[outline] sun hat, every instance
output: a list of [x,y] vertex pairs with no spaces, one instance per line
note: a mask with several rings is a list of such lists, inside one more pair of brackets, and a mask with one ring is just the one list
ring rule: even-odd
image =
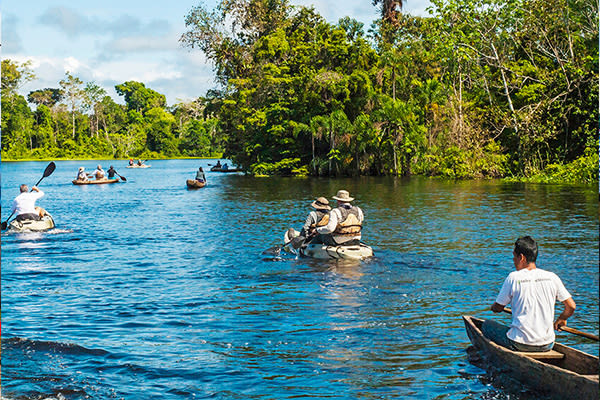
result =
[[79,167],[79,171],[83,171],[84,169],[84,167]]
[[349,192],[345,190],[339,190],[336,195],[336,196],[331,197],[334,199],[343,202],[350,202],[354,200],[354,198],[350,197]]
[[316,209],[323,210],[331,210],[331,207],[327,204],[329,204],[329,201],[327,199],[323,197],[319,197],[310,205]]

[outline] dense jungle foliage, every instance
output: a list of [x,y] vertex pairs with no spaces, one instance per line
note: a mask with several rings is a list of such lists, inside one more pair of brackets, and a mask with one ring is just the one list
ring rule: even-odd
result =
[[221,0],[214,10],[201,5],[191,9],[185,20],[187,29],[180,39],[183,46],[202,51],[214,65],[217,85],[197,100],[168,107],[164,96],[135,81],[115,86],[126,105],[116,104],[96,83],[85,83],[68,73],[59,87],[32,91],[26,99],[16,92],[22,83],[34,78],[28,65],[2,61],[2,155],[4,159],[95,156],[110,157],[166,157],[215,155],[221,153],[252,174],[375,175],[381,174],[446,176],[456,178],[513,177],[544,181],[592,182],[598,180],[598,3],[590,0],[432,0],[431,17],[417,17],[401,13],[402,1],[372,0],[382,15],[366,32],[363,24],[347,17],[332,25],[311,8],[291,6],[287,0]]

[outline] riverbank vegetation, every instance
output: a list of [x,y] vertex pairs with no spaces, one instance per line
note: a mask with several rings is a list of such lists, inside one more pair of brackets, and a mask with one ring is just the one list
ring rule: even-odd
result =
[[[204,53],[214,66],[217,87],[192,102],[167,107],[164,96],[136,81],[115,86],[118,94],[124,96],[125,106],[117,104],[94,83],[85,84],[68,73],[59,88],[34,91],[26,98],[17,94],[18,84],[32,77],[28,66],[7,60],[2,62],[2,156],[11,158],[95,154],[110,157],[204,156],[221,152],[250,173],[259,174],[365,175],[421,175],[461,178],[504,177],[542,181],[585,182],[598,181],[598,44],[597,3],[587,0],[564,0],[556,4],[541,0],[432,0],[431,17],[417,17],[402,13],[402,1],[372,0],[382,17],[369,28],[347,17],[332,25],[311,8],[291,6],[287,0],[220,0],[215,10],[201,5],[191,9],[185,20],[187,29],[180,39],[183,46]],[[37,108],[31,112],[28,102]]]

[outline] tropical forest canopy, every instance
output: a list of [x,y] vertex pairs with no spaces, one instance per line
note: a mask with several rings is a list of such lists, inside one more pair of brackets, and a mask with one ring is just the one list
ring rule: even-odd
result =
[[85,83],[68,72],[56,87],[31,91],[27,97],[18,94],[19,86],[35,78],[28,65],[2,60],[2,158],[7,159],[67,157],[166,157],[224,155],[252,174],[368,175],[424,175],[462,178],[481,177],[511,177],[561,181],[590,182],[598,179],[598,3],[588,0],[432,0],[432,17],[416,17],[402,13],[402,1],[372,0],[382,16],[367,29],[358,21],[345,17],[336,24],[329,23],[312,8],[292,6],[285,0],[221,0],[213,10],[202,5],[191,8],[180,43],[192,51],[202,51],[214,65],[217,85],[194,101],[167,106],[165,96],[138,82],[130,81],[114,86],[126,105],[118,104],[93,82]]

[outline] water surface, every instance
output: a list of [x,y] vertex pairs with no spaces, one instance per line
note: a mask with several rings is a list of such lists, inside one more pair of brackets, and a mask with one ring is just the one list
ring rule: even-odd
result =
[[[540,241],[539,267],[558,273],[579,306],[568,324],[581,330],[598,333],[598,204],[596,187],[500,183],[496,181],[448,181],[365,177],[356,179],[260,178],[207,172],[208,186],[198,190],[186,190],[185,180],[193,177],[199,165],[207,168],[211,160],[150,161],[150,169],[125,169],[125,161],[102,161],[105,168],[111,163],[128,182],[110,185],[75,186],[70,183],[81,164],[92,171],[98,161],[58,161],[56,171],[39,185],[47,194],[38,203],[53,214],[57,227],[48,233],[2,234],[2,395],[9,398],[180,399],[282,399],[299,397],[337,399],[535,399],[540,395],[507,383],[469,362],[467,337],[460,315],[469,314],[509,321],[507,316],[487,312],[512,264],[512,245],[518,236],[528,234]],[[366,215],[363,239],[375,249],[375,259],[353,265],[284,256],[277,258],[260,253],[281,242],[285,230],[291,226],[300,229],[313,199],[321,195],[330,198],[340,189],[348,189]],[[47,162],[7,163],[2,164],[2,220],[6,219],[20,183],[33,184],[40,178]],[[559,341],[598,356],[598,345],[576,336],[559,332]]]

